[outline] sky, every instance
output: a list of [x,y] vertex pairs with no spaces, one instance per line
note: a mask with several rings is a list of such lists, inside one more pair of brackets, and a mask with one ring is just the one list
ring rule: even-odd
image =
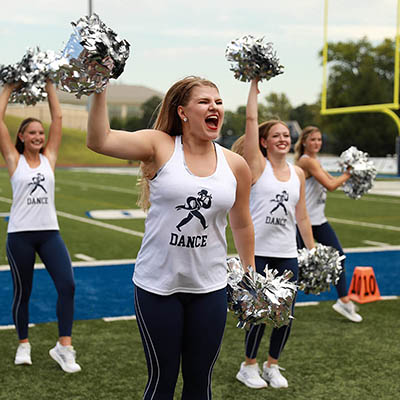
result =
[[[235,111],[239,105],[245,105],[249,84],[236,80],[229,69],[230,64],[225,58],[225,49],[230,42],[244,35],[252,35],[257,38],[264,37],[267,42],[271,42],[284,69],[284,73],[260,84],[260,102],[271,92],[285,93],[294,107],[319,101],[322,82],[322,67],[319,53],[323,46],[323,27],[325,0],[281,0],[277,1],[259,0],[149,0],[145,1],[125,0],[92,0],[93,10],[105,24],[131,45],[131,52],[123,73],[118,79],[110,82],[146,86],[165,93],[174,82],[188,75],[202,76],[216,83],[227,110]],[[19,61],[29,47],[39,46],[43,50],[62,51],[72,33],[71,22],[75,22],[89,13],[89,0],[69,0],[65,1],[43,0],[5,0],[7,7],[3,5],[0,17],[0,64],[8,65]],[[395,38],[396,28],[397,0],[328,0],[328,41],[357,40],[364,36],[372,41],[381,42],[385,37]]]

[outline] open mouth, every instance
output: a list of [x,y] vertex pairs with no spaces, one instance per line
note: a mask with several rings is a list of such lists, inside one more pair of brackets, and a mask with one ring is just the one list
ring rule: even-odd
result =
[[218,129],[219,117],[216,115],[211,115],[205,119],[206,124],[209,129],[216,130]]

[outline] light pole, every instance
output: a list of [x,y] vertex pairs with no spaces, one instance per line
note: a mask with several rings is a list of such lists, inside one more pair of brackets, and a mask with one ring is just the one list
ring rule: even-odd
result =
[[[88,0],[88,13],[89,17],[92,16],[93,7],[92,6],[92,0]],[[91,102],[91,98],[89,95],[87,100],[86,107],[86,108],[89,113]]]

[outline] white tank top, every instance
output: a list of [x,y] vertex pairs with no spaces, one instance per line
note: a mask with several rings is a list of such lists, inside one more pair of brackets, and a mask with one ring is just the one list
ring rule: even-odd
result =
[[216,143],[217,166],[215,172],[207,177],[197,177],[190,172],[185,163],[181,136],[176,136],[173,155],[150,182],[150,199],[151,205],[145,224],[145,234],[137,259],[133,279],[135,284],[145,290],[162,295],[167,295],[179,292],[194,293],[205,293],[221,289],[227,285],[226,258],[226,244],[225,231],[227,223],[227,214],[235,202],[237,181],[226,160],[221,147]]
[[24,231],[53,230],[59,230],[55,207],[54,196],[54,173],[47,158],[40,153],[40,165],[35,168],[31,168],[28,164],[23,154],[21,154],[18,163],[17,167],[10,180],[13,194],[13,198],[8,226],[8,233]]
[[262,174],[255,184],[252,185],[250,196],[250,211],[253,221],[255,232],[255,255],[268,257],[291,258],[297,257],[296,231],[295,208],[298,202],[300,195],[300,181],[294,167],[289,162],[290,177],[287,182],[279,181],[274,175],[270,162],[266,158],[266,165]]
[[[326,195],[327,189],[322,185],[312,176],[306,179],[305,189],[306,205],[307,210],[310,219],[311,225],[320,225],[326,222],[327,220],[325,216],[325,206],[327,194]],[[308,155],[304,155],[301,157],[309,157]]]

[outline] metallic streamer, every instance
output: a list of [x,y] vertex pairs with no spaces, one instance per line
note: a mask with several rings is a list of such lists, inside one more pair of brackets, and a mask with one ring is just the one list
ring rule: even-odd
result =
[[60,67],[65,61],[60,54],[51,50],[41,51],[39,47],[27,49],[26,53],[19,62],[6,66],[0,66],[0,81],[2,84],[9,83],[21,83],[12,93],[10,98],[10,102],[15,103],[20,103],[28,105],[34,105],[38,102],[45,100],[47,97],[47,92],[45,91],[46,81],[49,79],[54,82],[58,82],[58,72]]
[[125,40],[121,40],[115,32],[109,28],[102,22],[96,13],[79,19],[76,23],[72,22],[73,32],[63,51],[63,56],[69,61],[60,69],[60,88],[66,92],[73,93],[78,99],[83,95],[89,95],[95,92],[99,93],[103,91],[111,78],[117,79],[122,73],[129,55],[130,44]]
[[266,277],[260,274],[250,267],[246,272],[237,258],[231,258],[227,260],[228,280],[228,285],[227,285],[229,309],[234,312],[238,319],[237,327],[249,329],[251,325],[255,325],[263,323],[271,323],[276,327],[280,327],[288,324],[292,318],[291,309],[297,290],[296,284],[288,280],[294,275],[291,271],[287,271],[282,275],[278,277],[278,271],[270,269],[266,266],[265,271]]
[[317,295],[325,291],[329,291],[331,283],[332,284],[336,285],[343,270],[341,262],[345,257],[344,255],[340,256],[339,252],[332,247],[323,245],[318,243],[315,248],[309,250],[305,248],[298,250],[298,259],[299,269],[298,288],[308,294],[315,294]]
[[349,198],[358,199],[372,188],[374,179],[376,178],[377,172],[375,165],[369,158],[369,154],[358,150],[356,147],[352,146],[340,155],[339,162],[342,172],[349,170],[351,175],[351,176],[343,185],[343,190]]
[[257,39],[250,35],[247,35],[230,42],[226,49],[225,56],[227,60],[231,62],[230,70],[234,72],[234,77],[241,81],[250,81],[257,78],[260,80],[268,80],[275,76],[283,73],[283,66],[279,64],[279,60],[270,42],[265,42],[263,37],[258,39]]

